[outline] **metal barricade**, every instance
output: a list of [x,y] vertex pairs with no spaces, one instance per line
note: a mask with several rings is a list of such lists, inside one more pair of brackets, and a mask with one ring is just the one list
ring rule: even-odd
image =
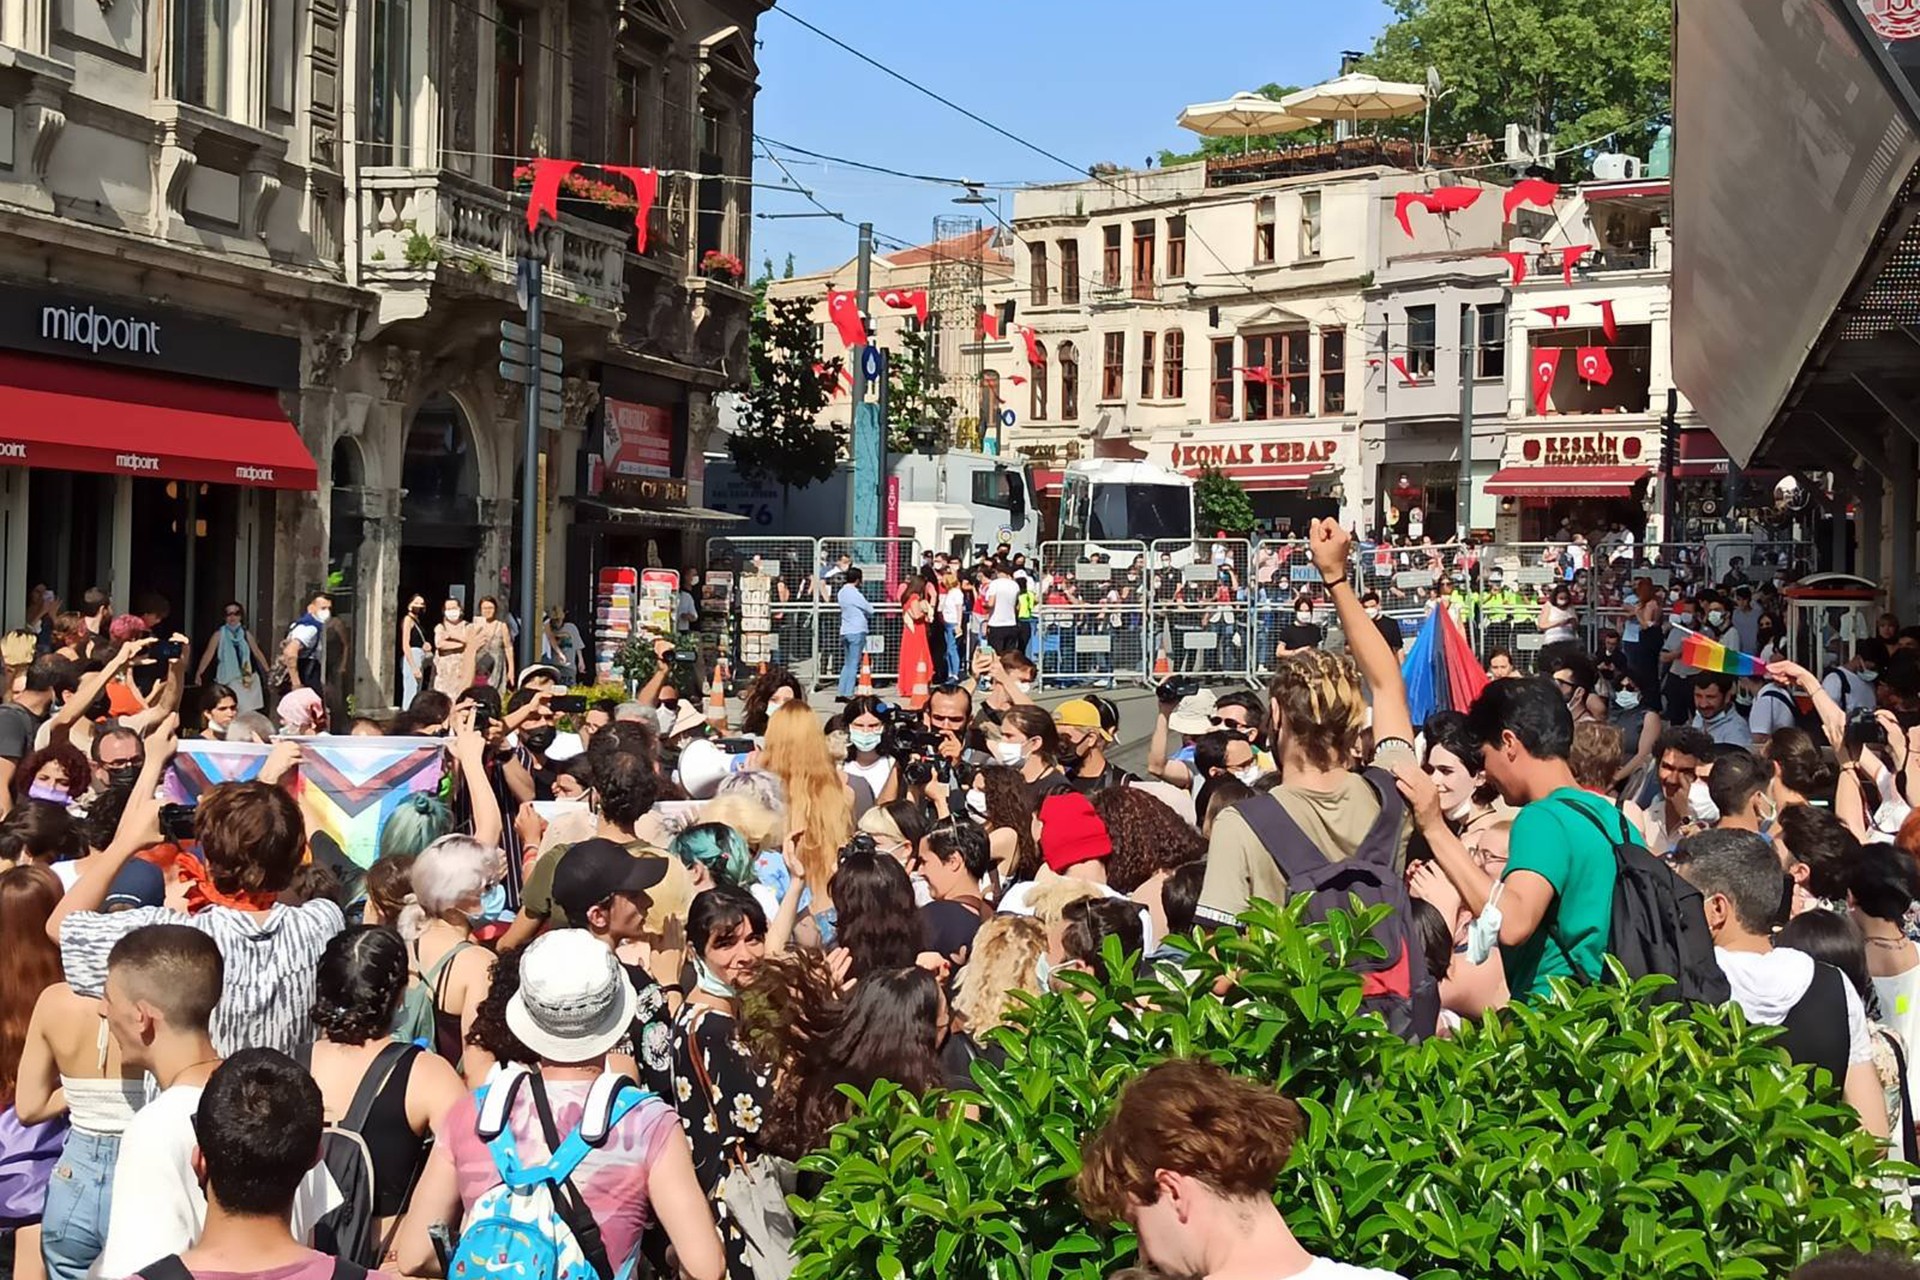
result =
[[741,577],[758,574],[771,578],[770,598],[766,602],[765,616],[742,598],[738,613],[739,627],[735,657],[749,671],[763,662],[785,666],[805,684],[820,678],[816,630],[821,585],[819,547],[815,539],[784,537],[724,537],[708,541],[707,557],[709,570],[725,569],[736,574],[736,591]]
[[[844,556],[862,572],[861,592],[875,608],[864,647],[875,682],[892,684],[898,678],[903,629],[902,596],[910,580],[918,580],[920,544],[917,539],[833,537],[818,541],[821,568],[837,567]],[[831,568],[823,580],[816,632],[821,681],[837,679],[848,658],[842,638],[840,609],[834,600],[840,584]]]
[[1424,622],[1435,600],[1444,597],[1469,639],[1473,639],[1478,621],[1478,581],[1479,549],[1464,544],[1422,544],[1404,546],[1374,545],[1355,548],[1356,591],[1364,597],[1370,592],[1379,596],[1383,616],[1396,622],[1408,643]]
[[[1565,544],[1541,543],[1504,543],[1490,545],[1480,549],[1476,626],[1471,633],[1476,653],[1484,666],[1492,663],[1496,654],[1505,654],[1516,673],[1526,674],[1535,672],[1536,656],[1546,641],[1539,621],[1555,587],[1565,584],[1572,562],[1564,556]],[[1575,608],[1574,635],[1580,635],[1580,611]]]
[[1251,543],[1244,539],[1161,540],[1152,544],[1153,581],[1149,641],[1155,664],[1164,653],[1174,672],[1212,680],[1251,679],[1252,664]]
[[1033,585],[1041,596],[1038,617],[1038,680],[1043,689],[1111,687],[1120,684],[1145,684],[1149,680],[1151,657],[1145,636],[1150,586],[1147,545],[1141,542],[1042,542],[1038,551],[1038,579]]
[[1250,615],[1251,647],[1250,675],[1261,681],[1274,674],[1286,629],[1295,624],[1303,600],[1309,602],[1308,620],[1321,628],[1326,642],[1331,643],[1337,634],[1337,623],[1322,585],[1321,575],[1313,564],[1308,543],[1303,540],[1261,541],[1252,554]]

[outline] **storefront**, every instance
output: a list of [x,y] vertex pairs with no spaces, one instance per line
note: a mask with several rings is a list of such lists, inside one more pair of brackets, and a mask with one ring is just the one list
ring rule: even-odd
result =
[[109,590],[116,610],[163,611],[172,626],[201,639],[219,625],[221,607],[231,599],[255,608],[265,599],[276,537],[275,506],[265,490],[314,491],[318,484],[316,465],[284,408],[299,383],[299,340],[129,298],[87,295],[62,287],[0,285],[0,572],[9,612],[23,603],[27,585],[46,584],[70,604],[92,585]]
[[1640,538],[1645,534],[1655,480],[1659,433],[1657,423],[1631,429],[1584,429],[1560,425],[1545,429],[1525,430],[1509,427],[1500,469],[1486,482],[1486,491],[1497,499],[1496,536],[1502,542],[1552,541],[1574,531],[1590,535],[1617,522]]
[[[1291,437],[1198,442],[1176,441],[1162,455],[1173,470],[1196,476],[1213,469],[1237,481],[1247,491],[1256,519],[1256,537],[1303,538],[1312,519],[1328,517],[1346,519],[1350,495],[1358,496],[1358,432],[1323,430]],[[1244,438],[1248,428],[1237,428]]]

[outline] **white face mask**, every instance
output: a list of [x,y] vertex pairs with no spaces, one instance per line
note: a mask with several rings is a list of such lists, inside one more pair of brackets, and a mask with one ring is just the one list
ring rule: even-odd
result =
[[966,794],[964,805],[968,811],[979,816],[984,819],[987,813],[987,799],[982,791],[970,789]]
[[870,731],[854,730],[848,733],[848,742],[857,750],[864,751],[872,751],[879,746],[883,738],[883,731]]
[[457,623],[462,618],[462,610],[455,608],[450,608],[443,611],[443,615],[446,621],[452,623]]
[[1622,689],[1615,692],[1613,700],[1616,706],[1624,710],[1632,710],[1640,705],[1640,696],[1637,690]]
[[655,711],[656,721],[660,732],[664,735],[670,732],[673,724],[677,717],[677,711],[664,707],[656,707]]
[[1709,610],[1707,614],[1707,620],[1710,625],[1717,627],[1723,626],[1726,621],[1726,613],[1722,610]]
[[1026,754],[1024,742],[1000,740],[992,743],[992,753],[999,764],[1010,766],[1016,766],[1022,763]]
[[1377,606],[1370,606],[1365,607],[1366,616],[1371,619],[1378,619],[1381,614],[1381,609]]
[[1233,776],[1246,785],[1252,787],[1261,776],[1263,772],[1257,764],[1251,764],[1241,769],[1233,771]]
[[1031,683],[1027,681],[1016,681],[1015,686],[1018,691],[1024,694],[1030,691]]
[[329,621],[331,616],[331,608],[319,608],[311,611],[313,617],[316,621],[324,624]]
[[1695,779],[1690,785],[1688,793],[1688,808],[1689,818],[1694,821],[1710,824],[1718,821],[1721,816],[1711,797],[1707,782],[1701,779]]

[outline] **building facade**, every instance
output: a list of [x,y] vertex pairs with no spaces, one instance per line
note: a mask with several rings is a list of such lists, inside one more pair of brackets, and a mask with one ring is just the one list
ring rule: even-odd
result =
[[[556,0],[533,6],[390,0],[169,0],[163,5],[30,0],[0,19],[0,199],[0,447],[0,616],[11,626],[36,583],[72,599],[97,584],[124,610],[136,596],[165,595],[172,624],[204,642],[237,600],[268,647],[317,589],[336,593],[333,679],[358,709],[390,708],[398,698],[396,622],[408,596],[498,598],[505,613],[520,573],[534,574],[544,601],[585,607],[596,562],[673,564],[700,523],[698,461],[714,392],[742,377],[750,296],[741,282],[701,273],[708,249],[746,258],[755,25],[762,0]],[[497,376],[500,321],[517,320],[516,263],[530,243],[543,258],[547,330],[565,344],[561,427],[544,432],[535,455],[544,536],[533,566],[516,563],[524,392]],[[584,184],[561,191],[560,216],[527,233],[525,164],[537,154],[662,170],[643,254],[624,192]]]

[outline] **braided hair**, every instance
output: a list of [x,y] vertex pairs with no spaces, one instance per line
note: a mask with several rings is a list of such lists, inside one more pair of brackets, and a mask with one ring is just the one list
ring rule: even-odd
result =
[[311,1018],[323,1038],[338,1044],[357,1045],[388,1036],[409,980],[407,949],[396,930],[384,925],[352,926],[332,938],[322,955],[316,972],[316,996]]

